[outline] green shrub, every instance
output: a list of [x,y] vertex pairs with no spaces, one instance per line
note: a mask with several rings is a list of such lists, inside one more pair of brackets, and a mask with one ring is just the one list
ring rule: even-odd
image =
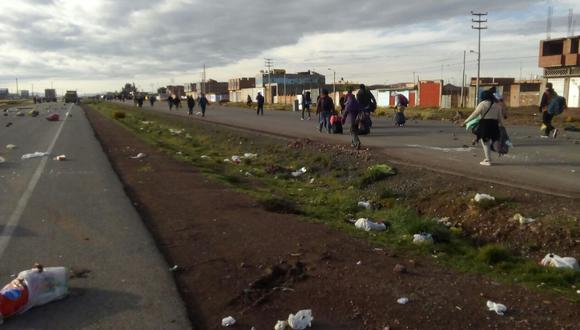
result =
[[396,175],[396,171],[390,166],[383,164],[379,164],[381,165],[376,165],[369,167],[367,171],[363,175],[360,182],[360,187],[363,188],[368,186],[374,183],[385,179],[390,176]]
[[503,247],[499,245],[494,244],[490,244],[480,248],[477,253],[476,259],[481,262],[489,265],[493,265],[497,264],[501,262],[506,262],[512,259],[511,255],[508,250]]

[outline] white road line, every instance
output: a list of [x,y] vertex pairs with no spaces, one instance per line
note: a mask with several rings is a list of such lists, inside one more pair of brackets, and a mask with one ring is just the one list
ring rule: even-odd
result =
[[[25,210],[39,180],[46,166],[49,157],[43,157],[40,162],[29,183],[26,189],[19,200],[13,213],[11,214],[0,235],[0,261],[20,221],[22,215]],[[47,153],[51,154],[64,126],[65,123],[68,116],[65,116],[57,132],[48,148]],[[72,103],[67,111],[72,110],[73,105]]]

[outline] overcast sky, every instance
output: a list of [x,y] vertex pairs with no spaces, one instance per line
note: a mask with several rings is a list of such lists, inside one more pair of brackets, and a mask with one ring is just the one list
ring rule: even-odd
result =
[[[537,66],[539,40],[546,38],[547,1],[493,0],[481,1],[441,0],[437,1],[417,0],[395,1],[373,0],[350,1],[336,0],[299,0],[285,1],[263,0],[130,0],[13,0],[0,3],[0,86],[15,90],[15,77],[19,79],[21,89],[41,90],[54,84],[56,89],[76,89],[83,93],[118,90],[124,82],[132,82],[145,91],[164,85],[200,81],[203,65],[207,65],[207,77],[222,80],[236,77],[253,76],[264,67],[264,58],[273,58],[275,68],[285,68],[289,72],[313,70],[327,75],[327,81],[332,82],[332,67],[338,78],[369,83],[393,83],[413,80],[413,71],[419,79],[443,79],[447,82],[461,84],[463,51],[467,49],[467,76],[476,75],[476,54],[470,54],[468,50],[477,50],[477,32],[471,29],[471,11],[488,11],[489,29],[482,32],[482,76],[526,78],[541,74]],[[577,22],[576,34],[580,33],[580,0],[553,0],[554,13],[552,38],[566,36],[568,27],[568,9],[573,8]]]

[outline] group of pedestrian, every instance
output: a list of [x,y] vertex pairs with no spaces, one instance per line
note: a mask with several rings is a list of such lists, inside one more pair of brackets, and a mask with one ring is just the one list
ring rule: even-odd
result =
[[[202,117],[206,117],[205,116],[206,109],[209,104],[209,102],[204,93],[200,93],[200,94],[197,98],[197,104],[200,108]],[[174,107],[177,109],[181,108],[181,102],[180,98],[176,96],[170,95],[167,100],[170,112]],[[188,109],[188,115],[191,116],[194,114],[194,109],[196,105],[196,99],[190,95],[186,97],[186,102]],[[150,105],[153,106],[153,101]]]

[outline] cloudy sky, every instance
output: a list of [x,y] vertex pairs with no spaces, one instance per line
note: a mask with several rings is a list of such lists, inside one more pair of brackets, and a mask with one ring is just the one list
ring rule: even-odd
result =
[[[253,76],[264,67],[264,58],[273,58],[275,68],[285,68],[289,72],[313,70],[327,75],[327,80],[332,81],[332,68],[339,79],[372,83],[389,83],[412,81],[414,76],[423,79],[443,79],[447,82],[461,84],[463,51],[467,49],[467,76],[474,76],[476,72],[476,54],[470,54],[468,50],[477,50],[477,32],[471,29],[470,11],[488,11],[489,29],[482,32],[482,76],[526,78],[542,73],[537,67],[538,44],[546,35],[547,1],[499,0],[476,1],[466,0],[408,0],[399,2],[379,0],[346,1],[342,0],[294,0],[290,1],[254,0],[15,0],[0,3],[0,86],[15,90],[15,78],[19,78],[20,88],[39,91],[52,85],[59,90],[76,89],[83,93],[117,90],[125,82],[132,82],[145,91],[164,85],[199,81],[204,63],[207,68],[207,77],[222,80],[235,77]],[[573,8],[577,22],[576,34],[580,33],[580,0],[551,0],[554,10],[552,38],[566,36],[568,28],[568,9]]]

